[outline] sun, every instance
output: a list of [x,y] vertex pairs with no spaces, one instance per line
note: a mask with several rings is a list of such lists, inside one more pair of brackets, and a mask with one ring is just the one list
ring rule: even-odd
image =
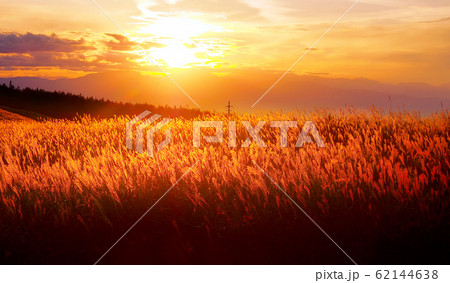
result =
[[212,44],[197,37],[209,32],[223,31],[225,28],[185,16],[177,16],[165,17],[159,16],[151,22],[147,24],[140,29],[140,41],[145,41],[149,39],[156,41],[165,47],[147,49],[148,55],[159,63],[166,66],[174,68],[184,68],[191,67],[195,65],[204,65],[211,64],[211,57],[221,55],[216,52],[210,52],[215,48]]
[[205,59],[198,58],[195,53],[196,51],[191,48],[189,48],[179,41],[175,40],[171,40],[164,48],[159,48],[152,51],[151,56],[157,60],[161,60],[165,62],[169,66],[175,68],[180,68],[187,67],[191,65],[196,64],[205,63]]

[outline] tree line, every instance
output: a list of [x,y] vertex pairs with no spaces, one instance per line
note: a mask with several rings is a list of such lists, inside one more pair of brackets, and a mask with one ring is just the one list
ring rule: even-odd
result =
[[87,115],[98,118],[109,118],[114,116],[127,115],[134,116],[146,110],[171,118],[177,117],[194,118],[201,114],[201,110],[166,105],[164,106],[157,106],[144,103],[132,103],[114,102],[109,100],[86,97],[80,94],[74,94],[69,92],[59,91],[50,92],[42,89],[21,88],[14,86],[10,81],[9,85],[3,84],[0,85],[0,106],[4,106],[9,108],[34,112],[41,115],[53,118],[66,119],[72,119],[78,116]]

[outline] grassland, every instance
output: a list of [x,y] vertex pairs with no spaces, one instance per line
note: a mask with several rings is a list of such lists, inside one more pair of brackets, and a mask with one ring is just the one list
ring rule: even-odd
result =
[[[449,114],[445,111],[425,118],[413,113],[393,113],[382,115],[376,111],[362,112],[349,109],[336,112],[322,110],[311,113],[269,113],[233,116],[232,120],[248,120],[254,125],[261,120],[297,120],[300,126],[309,120],[314,121],[326,144],[326,149],[312,144],[299,149],[294,147],[300,128],[289,133],[289,148],[280,148],[278,130],[267,126],[260,132],[268,147],[239,147],[247,137],[245,129],[238,127],[238,148],[230,149],[226,144],[203,144],[199,149],[192,146],[192,121],[176,117],[170,125],[174,142],[153,158],[125,149],[125,125],[129,117],[100,120],[84,117],[74,121],[62,120],[33,121],[29,120],[0,121],[0,261],[4,263],[73,263],[92,264],[159,198],[199,159],[197,164],[100,263],[130,264],[135,263],[184,263],[351,264],[348,258],[307,219],[303,213],[254,165],[253,160],[260,166],[358,263],[449,263],[450,195],[449,191],[450,161],[449,143],[450,127]],[[209,115],[195,119],[224,121],[227,126],[228,117],[221,115]]]

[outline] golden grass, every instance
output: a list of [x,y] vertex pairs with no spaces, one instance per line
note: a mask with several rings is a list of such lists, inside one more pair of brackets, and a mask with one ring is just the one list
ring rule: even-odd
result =
[[[450,162],[449,149],[450,123],[448,113],[442,112],[424,119],[413,113],[395,113],[383,116],[376,111],[362,112],[350,109],[337,112],[319,111],[312,113],[269,113],[258,115],[245,114],[233,117],[232,120],[248,120],[254,125],[261,120],[297,120],[300,127],[308,120],[314,121],[326,144],[326,148],[319,148],[314,144],[299,148],[294,147],[300,128],[289,132],[289,148],[279,148],[279,131],[266,125],[260,134],[269,147],[259,149],[253,144],[248,148],[238,148],[247,136],[244,128],[238,126],[238,147],[233,149],[227,147],[227,116],[213,115],[197,119],[224,121],[225,142],[221,144],[206,144],[203,140],[201,148],[192,148],[192,121],[178,118],[171,122],[173,143],[155,155],[154,159],[125,149],[125,125],[129,117],[101,120],[84,117],[74,121],[58,120],[38,121],[0,121],[0,211],[3,225],[40,225],[45,222],[46,227],[63,227],[69,225],[82,225],[88,232],[101,223],[114,228],[117,223],[121,223],[119,234],[149,207],[196,161],[201,160],[179,183],[152,214],[156,219],[169,208],[175,222],[194,217],[205,233],[221,234],[221,229],[242,229],[257,223],[268,223],[289,214],[300,217],[301,213],[270,181],[251,161],[256,162],[294,199],[317,221],[333,231],[333,220],[347,217],[349,227],[370,226],[371,232],[380,228],[388,217],[406,218],[413,222],[437,222],[448,219]],[[403,219],[397,219],[389,225],[398,225]]]

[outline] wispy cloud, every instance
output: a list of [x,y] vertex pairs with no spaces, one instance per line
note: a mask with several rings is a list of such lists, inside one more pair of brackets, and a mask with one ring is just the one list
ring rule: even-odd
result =
[[447,18],[442,18],[434,20],[422,21],[418,22],[421,23],[439,23],[443,22],[450,21],[450,17],[445,17]]

